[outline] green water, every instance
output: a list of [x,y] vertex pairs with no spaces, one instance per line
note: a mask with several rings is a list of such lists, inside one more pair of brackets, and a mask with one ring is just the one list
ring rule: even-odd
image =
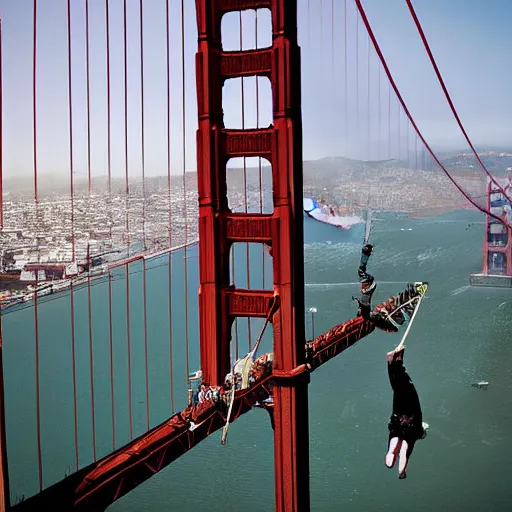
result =
[[[377,332],[312,374],[310,398],[311,503],[313,511],[379,511],[383,510],[502,511],[511,498],[509,463],[512,447],[507,434],[512,430],[512,354],[509,345],[512,322],[512,291],[469,288],[468,275],[481,269],[482,224],[466,229],[468,222],[483,220],[475,214],[463,212],[425,220],[390,218],[376,222],[372,235],[376,248],[368,269],[380,282],[374,299],[378,301],[400,290],[408,280],[428,280],[431,286],[407,342],[406,365],[421,397],[425,420],[431,425],[427,439],[418,443],[409,465],[407,481],[399,481],[396,468],[389,471],[384,464],[391,399],[384,354],[399,341],[399,336]],[[274,498],[272,431],[265,411],[256,410],[240,418],[230,429],[228,446],[221,447],[217,433],[108,509],[122,511],[272,511]],[[40,304],[41,411],[43,470],[45,487],[63,477],[74,465],[74,446],[70,295]],[[35,405],[34,310],[30,308],[3,317],[8,448],[12,498],[35,493],[38,487]],[[315,329],[318,333],[354,315],[356,306],[349,298],[358,291],[356,272],[360,248],[359,234],[349,234],[305,220],[306,306],[316,306]],[[149,372],[151,426],[156,425],[171,414],[169,366],[169,303],[168,270],[165,257],[150,264],[155,267],[147,273]],[[112,449],[107,283],[91,287],[92,303],[97,457],[103,456]],[[75,324],[80,466],[92,462],[91,409],[87,288],[75,293]],[[126,330],[126,285],[123,278],[113,281],[113,327],[116,434],[117,446],[129,441]],[[134,436],[146,431],[142,279],[139,266],[130,266],[130,308]],[[172,323],[176,409],[184,407],[186,364],[183,252],[173,255]],[[197,248],[187,252],[189,296],[189,370],[198,368],[197,319]],[[251,286],[262,287],[262,251],[257,247],[251,249]],[[245,286],[245,250],[236,253],[235,283]],[[239,352],[247,352],[246,321],[238,323]],[[491,382],[487,390],[474,389],[471,384],[482,379]],[[270,261],[266,258],[265,280],[270,287]],[[252,323],[252,338],[257,336],[261,323]],[[267,335],[263,349],[268,349],[270,341]]]

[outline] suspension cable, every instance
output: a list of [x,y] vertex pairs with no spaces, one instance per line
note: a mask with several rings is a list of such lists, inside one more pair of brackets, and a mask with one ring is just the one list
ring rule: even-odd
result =
[[[90,377],[91,409],[92,437],[93,460],[96,461],[96,440],[95,417],[94,369],[93,344],[92,315],[91,292],[91,286],[90,267],[91,263],[90,252],[90,245],[88,245],[87,258],[87,288],[88,310],[89,355]],[[91,194],[91,134],[90,111],[90,58],[89,49],[90,45],[89,36],[89,0],[85,0],[85,39],[86,61],[86,108],[87,130],[87,158],[88,180],[88,193]]]
[[407,5],[424,46],[446,98],[447,101],[460,129],[477,160],[480,166],[491,180],[505,196],[510,201],[512,200],[506,193],[502,186],[496,180],[488,170],[478,154],[461,120],[455,107],[434,57],[418,17],[410,0],[406,0]]
[[[263,215],[263,180],[262,161],[262,157],[259,155],[258,160],[259,188],[259,213]],[[260,116],[259,93],[259,78],[257,75],[255,79],[256,107],[256,128],[260,128],[259,120]],[[261,249],[262,257],[262,289],[264,289],[266,284],[265,277],[265,247],[262,243]],[[258,50],[258,10],[255,10],[255,49]],[[238,353],[237,358],[238,360]]]
[[[72,78],[71,55],[71,9],[70,0],[67,1],[68,57],[68,99],[69,121],[69,139],[70,191],[71,213],[72,247],[72,266],[75,262],[75,256],[74,221],[74,171],[73,148],[73,133],[72,110]],[[75,333],[74,297],[73,288],[73,284],[71,281],[70,298],[71,332],[72,364],[73,396],[74,418],[75,454],[75,460],[77,471],[79,466],[78,441],[78,407],[76,377],[76,356]],[[37,310],[37,290],[34,299],[34,306]],[[36,280],[36,291],[37,289],[37,278]],[[71,272],[73,271],[71,266]]]
[[475,203],[473,199],[463,190],[453,178],[438,158],[429,145],[420,131],[408,109],[398,88],[390,72],[389,68],[367,18],[366,14],[362,5],[361,0],[355,0],[358,9],[364,24],[368,32],[391,85],[404,111],[419,137],[432,158],[441,168],[450,180],[466,199],[481,212],[494,218],[502,224],[503,220]]
[[[109,218],[110,225],[109,227],[110,239],[112,242],[112,231],[113,217],[111,187],[111,92],[110,69],[110,31],[109,8],[109,0],[105,0],[106,49],[106,74],[107,96],[107,173],[109,206]],[[112,287],[112,277],[109,271],[108,280],[109,336],[110,377],[111,407],[112,446],[114,451],[116,448],[116,423],[115,419],[114,366],[113,335]]]
[[[172,212],[171,189],[171,93],[170,70],[170,43],[169,0],[166,0],[166,69],[167,101],[166,105],[167,115],[167,173],[168,195],[168,226],[169,248],[172,248],[173,239],[172,234]],[[175,409],[174,392],[174,373],[173,354],[172,303],[172,251],[168,252],[168,306],[169,328],[169,359],[170,381],[171,412],[174,413]]]
[[188,236],[188,218],[187,197],[186,174],[186,143],[187,139],[186,134],[186,85],[185,62],[185,25],[184,0],[181,0],[181,49],[182,93],[182,149],[183,179],[183,206],[185,222],[185,236],[184,259],[184,276],[185,298],[185,330],[186,372],[185,376],[188,389],[189,377],[189,323],[188,300],[188,263],[187,258]]
[[146,206],[145,170],[145,132],[144,99],[144,44],[143,15],[143,0],[140,0],[139,6],[140,22],[140,76],[141,98],[141,163],[142,185],[142,220],[143,242],[143,250],[147,251],[146,240],[146,224],[145,220]]
[[[128,90],[127,67],[127,0],[124,0],[123,11],[123,38],[124,60],[124,139],[125,161],[125,211],[126,231],[128,250],[128,254],[130,254],[130,248],[131,238],[129,228],[129,175],[128,144]],[[130,310],[130,290],[129,263],[125,263],[126,284],[126,328],[127,350],[128,397],[129,431],[130,440],[133,440],[132,381],[131,356],[131,333]]]
[[[243,160],[243,172],[244,194],[244,213],[248,214],[247,174],[247,159],[244,155]],[[245,89],[244,78],[242,75],[241,80],[241,112],[242,130],[245,130]],[[246,272],[247,288],[250,288],[250,247],[249,243],[245,243],[246,249]],[[243,51],[243,24],[242,11],[239,11],[239,50]],[[248,340],[249,350],[251,350],[251,318],[247,317]],[[256,81],[257,77],[255,77]]]

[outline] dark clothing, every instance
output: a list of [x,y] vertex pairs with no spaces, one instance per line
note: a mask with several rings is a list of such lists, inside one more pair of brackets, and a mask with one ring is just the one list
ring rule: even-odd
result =
[[361,299],[356,299],[359,305],[359,314],[366,320],[368,320],[375,324],[377,327],[387,331],[397,332],[399,328],[387,319],[387,313],[372,311],[371,300],[372,296],[375,291],[377,286],[374,277],[366,271],[368,262],[373,250],[373,246],[370,244],[365,244],[362,249],[360,264],[358,270],[358,275],[361,286]]
[[407,441],[409,447],[408,452],[408,456],[412,452],[415,442],[424,436],[423,425],[422,412],[418,395],[414,385],[411,380],[403,364],[403,351],[394,355],[393,361],[388,364],[388,373],[391,386],[393,390],[393,411],[388,425],[389,433],[389,440],[395,437]]
[[418,292],[414,284],[409,283],[406,289],[397,296],[393,296],[390,300],[386,301],[383,305],[372,310],[371,298],[377,287],[374,277],[366,271],[368,261],[374,247],[367,243],[362,250],[360,264],[358,270],[358,275],[361,286],[361,299],[353,298],[358,302],[359,306],[358,314],[366,320],[370,321],[382,330],[389,332],[398,332],[399,328],[405,323],[407,317],[411,316],[416,305],[414,298],[419,296]]

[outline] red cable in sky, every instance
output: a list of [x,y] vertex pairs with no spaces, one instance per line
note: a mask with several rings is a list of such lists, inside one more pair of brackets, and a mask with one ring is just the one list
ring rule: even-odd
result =
[[450,174],[438,158],[424,138],[405,103],[401,94],[392,76],[386,61],[369,22],[364,9],[360,0],[355,0],[359,12],[362,20],[367,30],[370,37],[391,85],[401,105],[411,124],[427,150],[435,161],[463,196],[476,208],[483,213],[495,219],[502,224],[504,220],[493,214],[477,204],[459,185]]
[[437,77],[454,116],[467,142],[474,154],[481,167],[493,182],[505,196],[511,202],[510,198],[506,193],[502,186],[498,183],[488,170],[480,158],[468,135],[456,110],[436,62],[431,50],[420,22],[412,5],[411,0],[406,0],[409,10],[431,62]]

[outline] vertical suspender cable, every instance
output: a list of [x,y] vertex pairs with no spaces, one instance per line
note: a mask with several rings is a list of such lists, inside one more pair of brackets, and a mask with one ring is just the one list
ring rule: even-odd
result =
[[345,145],[345,157],[348,157],[348,92],[348,76],[347,71],[348,67],[347,58],[347,46],[348,42],[347,31],[347,0],[344,0],[344,101],[345,123],[344,131]]
[[[125,228],[128,247],[128,256],[130,252],[130,243],[131,239],[129,229],[129,178],[128,155],[128,125],[127,121],[128,115],[128,89],[127,66],[127,0],[124,0],[123,11],[123,39],[124,61],[124,138],[125,160]],[[126,270],[128,276],[128,267]]]
[[355,39],[356,37],[356,65],[355,67],[356,89],[356,138],[359,139],[359,17],[356,12]]
[[33,178],[34,188],[34,200],[36,204],[36,208],[37,210],[38,194],[38,180],[37,157],[37,115],[36,100],[37,96],[36,92],[37,82],[37,68],[36,64],[37,62],[36,58],[37,54],[37,0],[33,0],[33,74],[32,90],[33,96],[33,109],[32,113],[33,117],[33,150],[34,172]]
[[[143,210],[142,214],[143,218],[143,243],[144,251],[146,251],[145,216],[145,204],[146,200],[145,187],[145,157],[144,102],[144,64],[143,57],[144,53],[143,38],[143,2],[140,0],[139,6],[140,16],[140,32],[141,78],[141,141],[142,163],[142,180]],[[146,402],[147,430],[150,428],[150,410],[149,393],[148,350],[147,304],[146,269],[146,260],[143,258],[143,311],[144,333],[145,376]]]
[[[262,164],[262,158],[258,156],[259,189],[259,206],[260,214],[264,213],[263,212],[263,187]],[[255,78],[256,106],[256,126],[257,130],[260,127],[259,122],[260,111],[259,108],[259,78],[257,75]],[[262,289],[266,288],[265,287],[265,247],[266,246],[262,245]],[[258,50],[258,10],[255,10],[255,49]]]
[[415,141],[415,169],[417,172],[418,168],[418,154],[417,145],[418,139],[416,135],[414,139]]
[[69,133],[70,145],[70,190],[71,212],[71,226],[72,248],[72,261],[75,262],[76,258],[74,214],[74,169],[73,146],[73,119],[72,110],[73,112],[72,103],[72,61],[71,38],[71,23],[70,0],[68,0],[67,20],[68,28],[68,89],[69,111],[69,127],[70,135]]
[[87,147],[88,169],[88,193],[91,193],[92,178],[91,177],[91,142],[90,137],[91,133],[90,112],[90,56],[89,49],[90,51],[89,38],[89,7],[88,0],[85,0],[85,26],[86,70],[86,101],[87,133]]
[[[94,381],[94,360],[93,343],[92,320],[91,284],[90,277],[89,274],[87,282],[88,304],[88,318],[89,340],[89,355],[90,377],[91,406],[92,439],[93,458],[96,462],[96,441],[95,418],[95,404]],[[89,265],[91,260],[89,258]]]
[[[68,80],[69,138],[70,150],[69,154],[70,170],[70,184],[72,231],[74,224],[74,192],[73,188],[74,180],[73,140],[72,125],[72,90],[71,45],[71,25],[70,0],[67,1],[68,45]],[[74,300],[74,292],[73,281],[71,278],[70,287],[71,342],[72,348],[72,369],[73,391],[74,423],[75,457],[76,468],[78,471],[79,465],[78,440],[78,407],[77,394],[76,371],[75,323]],[[72,244],[72,263],[75,264],[74,243],[74,235],[73,233]]]
[[[236,248],[235,250],[236,245],[232,244],[230,251],[231,262],[232,274],[232,284],[234,284],[236,279],[236,260],[235,256]],[[239,348],[238,325],[238,317],[235,317],[234,321],[235,333],[235,360],[238,360],[239,354]],[[239,33],[241,33],[241,16],[239,16]],[[243,77],[242,80],[243,83]]]
[[[34,294],[34,319],[35,341],[35,361],[36,399],[36,417],[37,439],[38,465],[39,489],[43,491],[43,474],[42,459],[40,413],[40,373],[39,350],[39,331],[38,308],[38,296],[37,292],[38,284],[38,270],[36,270],[36,290]],[[37,176],[38,167],[37,164],[37,130],[36,115],[37,111],[36,92],[36,80],[37,76],[36,72],[37,68],[36,64],[37,50],[37,0],[34,0],[33,9],[33,153],[34,175],[34,195],[36,206],[36,216],[38,213],[38,205]]]
[[428,55],[437,77],[445,95],[447,101],[460,129],[477,160],[484,171],[491,180],[508,199],[510,198],[500,184],[488,170],[480,158],[465,129],[454,105],[431,50],[419,19],[410,0],[406,0],[409,10],[419,34]]
[[[331,91],[333,91],[335,87],[336,82],[335,59],[335,38],[334,34],[335,26],[335,15],[334,0],[331,0],[331,7],[330,11],[331,17],[331,64],[332,80]],[[331,151],[334,152],[336,144],[336,109],[331,107],[331,142],[332,144]],[[331,102],[334,103],[334,97],[331,97]],[[333,156],[336,156],[333,152]]]
[[[112,206],[111,183],[111,96],[110,73],[110,45],[109,22],[109,0],[105,0],[106,44],[106,66],[107,88],[107,171],[110,218],[110,237],[112,240]],[[109,342],[110,364],[110,379],[112,442],[113,450],[116,450],[116,434],[115,411],[114,378],[113,336],[112,288],[112,276],[109,270],[108,279],[108,293],[109,315]]]
[[[95,419],[95,404],[94,381],[93,333],[92,328],[91,280],[90,277],[90,268],[92,260],[90,256],[90,244],[87,253],[87,268],[88,272],[87,281],[88,311],[89,347],[90,381],[91,403],[92,440],[93,458],[96,462],[96,442]],[[89,0],[85,0],[85,18],[86,60],[86,106],[87,128],[87,157],[88,179],[88,192],[91,193],[91,138],[90,115],[90,76],[89,53]]]
[[367,94],[367,127],[368,131],[367,135],[368,153],[367,157],[370,161],[372,156],[371,147],[371,131],[370,100],[371,83],[370,78],[371,54],[371,43],[368,37],[368,43],[367,66],[367,85],[368,89]]
[[323,82],[324,74],[324,65],[323,44],[323,40],[324,36],[323,31],[323,0],[319,0],[320,6],[319,4],[320,18],[320,53],[319,57],[320,63],[320,84],[319,88],[320,94],[320,108],[323,116],[324,114],[325,99],[324,96],[324,80]]
[[[127,0],[124,0],[123,13],[123,34],[124,56],[124,134],[125,164],[125,198],[126,232],[128,248],[129,255],[130,243],[129,220],[129,180],[128,167],[129,163],[128,156],[128,92],[127,65]],[[130,303],[130,290],[129,263],[125,263],[126,295],[126,316],[127,338],[127,362],[128,384],[128,400],[129,430],[130,440],[133,440],[132,387],[131,350]]]
[[146,260],[147,259],[143,258],[143,311],[144,333],[144,343],[145,365],[145,380],[146,402],[146,427],[149,432],[150,426],[150,403],[149,392],[148,349],[148,334],[147,311],[147,288],[146,275],[147,271],[146,264]]
[[142,186],[142,219],[143,241],[143,247],[144,253],[147,249],[146,242],[145,218],[146,208],[145,168],[145,139],[144,106],[144,50],[143,11],[143,0],[140,0],[139,8],[140,14],[140,76],[141,98],[141,154],[142,158],[141,162]]
[[377,80],[378,84],[378,140],[378,151],[377,158],[380,162],[381,158],[381,145],[382,137],[381,114],[381,70],[379,62],[377,66],[378,78]]
[[401,115],[401,111],[399,101],[397,101],[397,143],[398,159],[400,162],[401,158],[401,125],[400,121]]
[[[166,74],[167,96],[167,171],[168,193],[168,216],[169,214],[168,225],[169,247],[172,250],[172,214],[171,191],[171,96],[170,71],[170,43],[169,0],[166,0]],[[174,376],[173,353],[173,338],[172,315],[172,251],[168,252],[168,284],[169,344],[170,393],[171,399],[171,411],[173,414],[175,410],[174,391]]]
[[185,322],[186,366],[186,380],[188,388],[189,364],[189,327],[188,323],[189,319],[188,306],[188,264],[187,260],[188,248],[188,219],[187,198],[186,175],[186,94],[185,55],[185,23],[184,0],[181,0],[181,54],[182,76],[182,128],[183,126],[182,138],[183,154],[182,152],[183,164],[183,175],[184,201],[183,205],[185,221],[185,236],[184,259],[185,307]]
[[392,85],[388,84],[388,159],[391,159],[391,86]]
[[[243,171],[244,193],[244,211],[247,215],[248,211],[247,179],[247,165],[246,158],[244,155],[243,160]],[[242,130],[245,129],[245,96],[244,77],[241,77],[241,110]],[[249,243],[246,243],[246,270],[247,288],[250,288],[250,248]],[[242,11],[239,11],[239,24],[240,30],[239,39],[240,51],[243,51],[243,26]],[[248,336],[248,350],[251,351],[252,347],[251,324],[251,320],[248,316],[247,320]]]
[[3,91],[2,68],[2,20],[0,16],[0,228],[4,227],[3,226]]
[[394,80],[378,43],[372,29],[360,0],[355,0],[357,7],[377,53],[388,78],[390,85],[393,89],[404,112],[424,146],[432,160],[439,166],[454,185],[465,198],[477,209],[501,223],[504,221],[484,208],[480,206],[465,192],[451,175],[433,151],[420,131],[409,110]]

